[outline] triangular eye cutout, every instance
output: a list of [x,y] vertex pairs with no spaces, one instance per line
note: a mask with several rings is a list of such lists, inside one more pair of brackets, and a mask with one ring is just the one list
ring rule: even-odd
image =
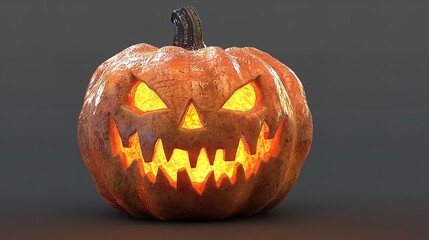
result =
[[222,107],[222,108],[231,110],[240,111],[246,111],[250,110],[255,106],[256,100],[256,93],[254,87],[251,83],[249,83],[244,86],[236,90],[234,93]]
[[154,111],[157,110],[166,109],[167,107],[163,101],[161,99],[153,90],[149,88],[147,84],[141,82],[136,86],[135,90],[134,99],[134,103],[135,107],[144,112]]

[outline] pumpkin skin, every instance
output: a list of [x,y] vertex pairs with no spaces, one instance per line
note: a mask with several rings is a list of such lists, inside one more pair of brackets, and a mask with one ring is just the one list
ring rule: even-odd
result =
[[[100,194],[109,205],[140,218],[157,218],[163,220],[206,219],[220,219],[236,216],[245,216],[273,208],[285,197],[295,182],[312,143],[312,122],[302,85],[296,76],[290,69],[268,54],[254,48],[229,48],[224,50],[218,47],[208,47],[195,50],[189,50],[175,46],[155,47],[148,44],[137,44],[122,51],[98,67],[90,82],[78,121],[78,140],[83,159],[91,174]],[[255,92],[255,102],[251,109],[244,111],[224,109],[225,103],[240,89],[251,84]],[[143,83],[158,96],[165,105],[162,109],[143,111],[136,106],[136,88]],[[167,163],[161,166],[155,165],[155,155],[160,154],[175,162],[175,151],[186,152],[190,165],[171,169]],[[182,127],[191,106],[198,114],[201,125],[198,129]],[[246,158],[237,164],[238,149],[243,147],[255,163],[247,164]],[[204,174],[199,173],[202,151],[213,166],[206,166]],[[213,168],[217,161],[224,163],[225,172]],[[221,149],[224,153],[223,158],[217,159]],[[258,144],[266,143],[265,149]]]

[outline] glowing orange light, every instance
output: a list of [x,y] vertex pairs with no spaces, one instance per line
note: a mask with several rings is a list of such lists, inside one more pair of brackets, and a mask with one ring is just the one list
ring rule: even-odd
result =
[[183,118],[180,127],[184,129],[200,129],[205,127],[200,115],[198,113],[196,109],[194,104],[191,102],[187,108],[186,110]]
[[191,169],[187,150],[175,149],[168,163],[165,155],[162,140],[158,139],[155,145],[154,151],[151,162],[145,162],[142,155],[140,147],[140,143],[137,132],[129,137],[129,147],[123,147],[118,130],[112,118],[111,123],[112,145],[114,154],[120,156],[125,168],[129,167],[134,160],[141,161],[143,168],[143,174],[147,174],[153,182],[161,166],[171,181],[170,183],[175,186],[177,179],[177,172],[181,169],[185,168],[194,186],[200,193],[203,189],[207,176],[213,171],[218,186],[222,180],[222,176],[226,176],[230,178],[232,182],[235,181],[234,172],[237,165],[242,164],[247,179],[253,174],[257,172],[259,165],[261,161],[268,161],[270,156],[276,155],[280,138],[281,126],[273,139],[267,139],[268,126],[264,124],[260,132],[257,143],[257,149],[255,154],[249,154],[249,148],[243,135],[241,138],[236,153],[236,157],[234,161],[224,161],[224,150],[219,148],[216,152],[215,159],[213,165],[210,164],[207,154],[206,149],[202,148],[199,154],[196,167]]
[[221,108],[239,111],[246,111],[250,110],[255,106],[256,100],[256,95],[255,90],[251,83],[248,84],[236,90],[233,94],[228,100]]
[[140,110],[144,112],[153,111],[162,109],[166,109],[167,107],[163,101],[161,99],[153,90],[149,88],[147,84],[140,82],[136,87],[134,96],[133,101],[134,99],[134,105]]
[[[147,175],[153,182],[160,168],[165,172],[172,185],[176,187],[177,179],[177,174],[180,169],[186,169],[188,174],[195,189],[201,193],[208,176],[213,172],[217,185],[221,183],[222,178],[227,177],[233,182],[235,181],[234,173],[237,166],[242,165],[245,173],[246,178],[257,172],[261,161],[268,161],[270,157],[277,154],[281,131],[283,125],[280,126],[273,139],[268,139],[269,128],[265,122],[261,128],[257,142],[256,154],[250,154],[249,147],[244,136],[241,136],[236,153],[235,160],[231,161],[225,161],[225,156],[224,149],[217,149],[215,155],[213,164],[211,165],[205,148],[202,148],[199,154],[196,165],[193,169],[190,165],[188,151],[175,148],[169,160],[167,161],[164,150],[162,139],[158,139],[155,144],[152,159],[144,159],[141,151],[139,138],[137,132],[129,137],[129,147],[123,147],[119,133],[113,119],[111,119],[112,148],[115,155],[119,155],[125,168],[128,168],[134,160],[140,161],[142,165],[142,174]],[[257,96],[254,87],[251,82],[235,91],[222,108],[238,111],[247,111],[251,109],[255,106]],[[167,108],[165,104],[155,92],[148,87],[145,83],[141,82],[136,86],[134,94],[134,103],[137,108],[144,112]],[[180,128],[185,129],[200,129],[206,127],[198,111],[193,102],[190,102],[181,120]]]

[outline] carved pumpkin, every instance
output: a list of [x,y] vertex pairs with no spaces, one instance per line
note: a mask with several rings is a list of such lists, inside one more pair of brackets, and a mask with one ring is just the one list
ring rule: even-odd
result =
[[255,48],[234,48],[204,47],[199,18],[190,6],[173,11],[172,21],[177,25],[174,45],[159,48],[146,44],[138,44],[126,49],[105,62],[97,69],[90,82],[78,123],[79,144],[83,158],[101,195],[107,203],[136,217],[154,217],[165,220],[182,219],[220,219],[238,215],[249,215],[274,207],[285,197],[297,178],[301,167],[309,151],[312,139],[312,122],[301,83],[292,71],[273,57]]

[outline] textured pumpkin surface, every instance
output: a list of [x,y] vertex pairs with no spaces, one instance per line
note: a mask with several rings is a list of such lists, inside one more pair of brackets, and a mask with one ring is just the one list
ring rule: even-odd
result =
[[254,48],[228,48],[208,47],[193,51],[174,46],[157,48],[147,44],[138,44],[123,51],[105,62],[97,69],[90,82],[78,123],[79,144],[83,158],[101,195],[109,204],[134,216],[143,218],[154,217],[165,220],[205,218],[210,219],[220,219],[238,215],[250,215],[276,206],[287,194],[296,180],[302,165],[309,151],[312,139],[312,121],[301,83],[291,70],[271,56]]

